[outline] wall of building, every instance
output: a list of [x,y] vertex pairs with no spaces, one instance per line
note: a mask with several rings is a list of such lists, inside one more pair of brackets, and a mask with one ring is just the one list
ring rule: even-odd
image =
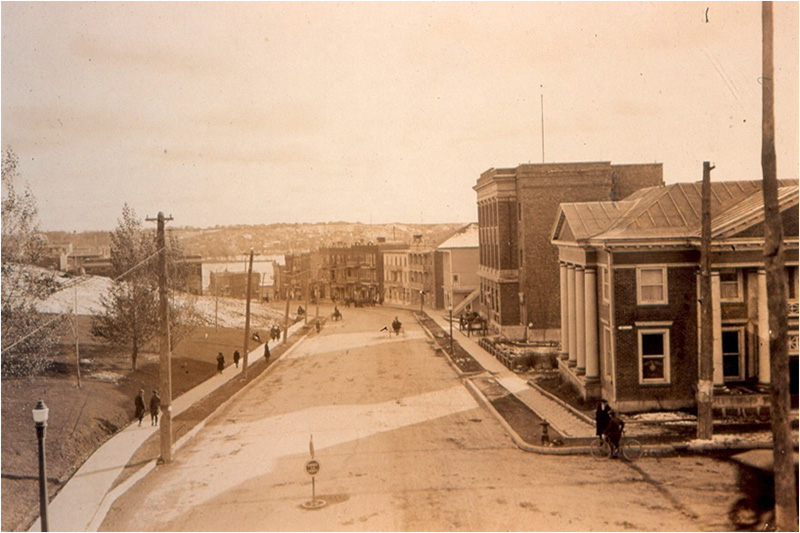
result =
[[[615,406],[624,411],[652,408],[671,408],[694,405],[694,391],[697,381],[698,327],[696,266],[668,267],[667,274],[668,305],[642,306],[637,304],[636,268],[614,268],[613,273],[614,294],[615,344]],[[639,331],[646,329],[641,323],[670,323],[669,328],[670,384],[641,384],[639,378]]]

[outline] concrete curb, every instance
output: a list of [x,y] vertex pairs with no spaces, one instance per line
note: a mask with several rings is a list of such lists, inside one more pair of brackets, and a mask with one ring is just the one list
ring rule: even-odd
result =
[[[206,425],[208,419],[224,407],[228,405],[241,394],[255,385],[262,378],[273,372],[276,363],[294,351],[308,336],[311,332],[311,327],[309,330],[269,365],[262,372],[220,405],[179,439],[174,443],[174,451],[179,450],[200,432]],[[118,498],[124,494],[142,479],[157,467],[157,459],[151,461],[134,474],[112,490],[105,496],[90,523],[87,531],[97,532],[102,524],[111,508]]]
[[571,412],[576,416],[582,419],[593,426],[596,422],[585,414],[579,411],[569,404],[567,403],[557,396],[544,389],[535,383],[533,379],[529,379],[526,383],[530,386]]

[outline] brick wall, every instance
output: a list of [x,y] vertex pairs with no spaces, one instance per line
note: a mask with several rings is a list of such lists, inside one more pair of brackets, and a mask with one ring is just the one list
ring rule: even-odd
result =
[[[697,380],[697,321],[695,267],[675,267],[667,270],[669,304],[664,306],[639,306],[636,302],[636,270],[632,268],[616,269],[613,274],[615,305],[616,333],[615,368],[616,402],[646,402],[655,407],[659,405],[673,405],[677,402],[691,404],[694,400],[694,391]],[[635,322],[673,321],[669,331],[671,384],[639,384],[639,366],[638,329]],[[619,330],[619,327],[633,326],[630,330]]]

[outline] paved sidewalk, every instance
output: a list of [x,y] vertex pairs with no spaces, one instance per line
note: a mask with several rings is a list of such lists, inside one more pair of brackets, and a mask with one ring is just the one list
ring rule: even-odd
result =
[[[158,427],[150,425],[150,417],[146,415],[141,428],[135,421],[114,435],[97,449],[50,502],[48,506],[48,526],[51,531],[95,531],[98,520],[95,520],[114,482],[128,463],[133,455],[146,440],[158,431]],[[217,374],[172,401],[172,418],[176,417],[241,373],[242,368],[229,365],[221,374]],[[253,363],[263,356],[263,343],[248,353],[248,362]],[[289,327],[288,335],[292,335],[304,325],[303,320]],[[28,531],[40,531],[42,527],[38,517]],[[268,341],[271,350],[280,345],[282,341]]]
[[[516,396],[541,418],[546,421],[558,432],[562,435],[569,438],[595,438],[595,429],[593,423],[578,415],[563,404],[556,401],[529,384],[478,345],[476,341],[479,337],[468,337],[453,327],[453,338],[485,369],[493,375],[500,385]],[[427,315],[442,327],[445,331],[449,331],[450,325],[446,317],[441,316],[435,311],[431,311]]]

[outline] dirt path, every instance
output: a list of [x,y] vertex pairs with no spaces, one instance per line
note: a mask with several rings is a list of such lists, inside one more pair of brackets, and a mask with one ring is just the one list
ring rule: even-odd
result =
[[[690,457],[644,460],[631,467],[616,461],[597,462],[588,457],[553,457],[527,453],[516,448],[497,420],[476,402],[409,313],[401,315],[407,335],[397,337],[380,330],[399,312],[380,308],[348,311],[343,322],[329,322],[320,335],[309,338],[210,418],[205,428],[179,452],[174,464],[159,467],[115,503],[102,530],[246,531],[251,530],[303,531],[526,530],[723,530],[725,513],[733,496],[732,467],[713,459]],[[317,495],[329,504],[318,510],[305,510],[301,504],[311,499],[311,479],[305,472],[311,434],[321,469],[315,479]]]

